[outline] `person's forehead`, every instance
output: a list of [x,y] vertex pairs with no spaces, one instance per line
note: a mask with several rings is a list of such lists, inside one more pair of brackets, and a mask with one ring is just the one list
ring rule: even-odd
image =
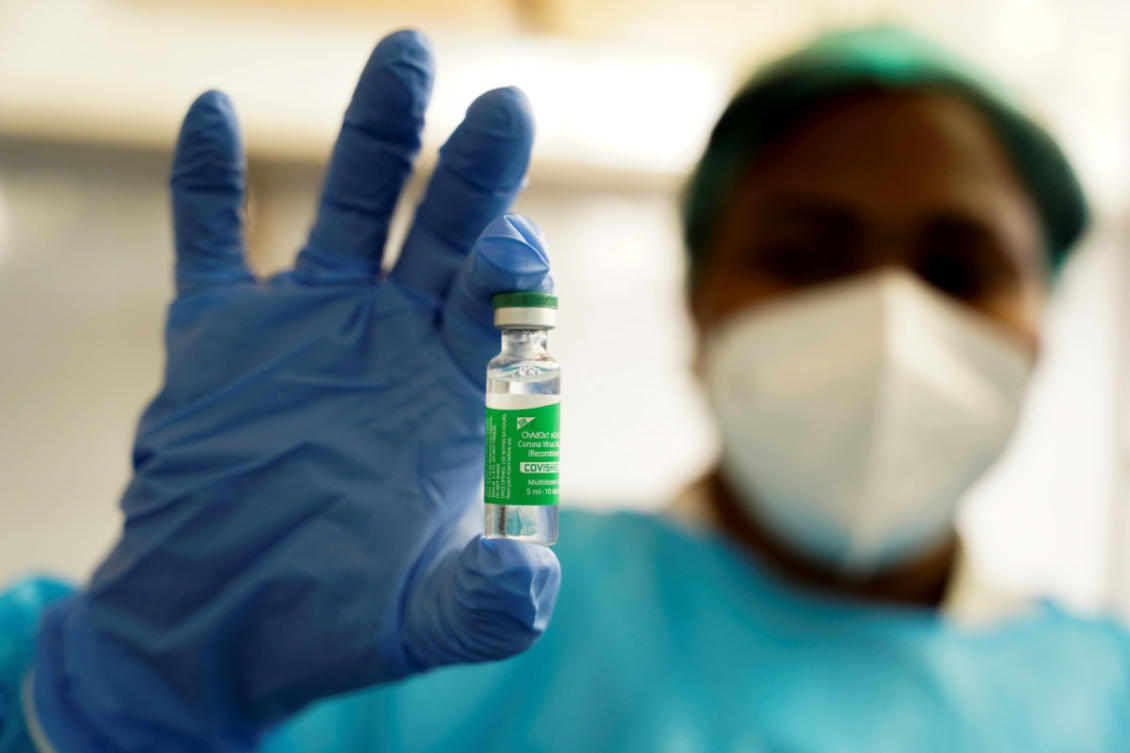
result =
[[846,97],[829,104],[797,122],[756,159],[742,188],[755,194],[808,194],[831,200],[839,199],[875,214],[901,215],[939,209],[979,213],[1005,211],[1031,204],[998,139],[977,110],[957,97],[939,92],[865,92]]

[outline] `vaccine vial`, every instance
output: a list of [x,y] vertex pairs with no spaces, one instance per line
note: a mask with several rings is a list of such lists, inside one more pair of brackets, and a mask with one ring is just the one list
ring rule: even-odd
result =
[[484,533],[487,538],[511,538],[546,545],[555,543],[558,536],[558,469],[560,446],[559,414],[560,406],[560,366],[547,350],[548,331],[555,326],[557,297],[542,293],[515,292],[493,295],[494,323],[501,331],[501,352],[488,363],[486,379],[486,403],[484,494],[485,509]]

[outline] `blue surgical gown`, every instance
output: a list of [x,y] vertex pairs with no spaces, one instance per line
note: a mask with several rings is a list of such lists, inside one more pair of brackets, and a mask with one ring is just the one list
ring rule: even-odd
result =
[[323,701],[272,733],[263,746],[268,753],[359,753],[363,751],[619,751],[824,753],[917,751],[1044,752],[1130,751],[1130,635],[1115,622],[1074,617],[1045,602],[1023,616],[980,629],[963,628],[930,611],[828,600],[782,584],[747,556],[715,536],[690,534],[656,517],[633,514],[563,513],[558,551],[565,572],[560,598],[550,629],[529,652],[504,662],[441,669],[400,683]]

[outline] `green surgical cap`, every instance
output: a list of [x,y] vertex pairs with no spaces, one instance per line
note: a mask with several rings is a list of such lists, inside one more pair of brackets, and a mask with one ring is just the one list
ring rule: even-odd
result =
[[683,198],[684,238],[689,252],[692,282],[698,274],[727,200],[754,157],[786,129],[829,100],[856,90],[938,90],[952,93],[979,108],[1005,148],[1040,215],[1052,268],[1058,270],[1086,225],[1088,212],[1082,189],[1063,152],[1047,132],[1019,111],[995,83],[925,38],[899,28],[885,27],[841,32],[818,38],[807,46],[757,71],[732,99],[713,130],[707,146],[686,187]]

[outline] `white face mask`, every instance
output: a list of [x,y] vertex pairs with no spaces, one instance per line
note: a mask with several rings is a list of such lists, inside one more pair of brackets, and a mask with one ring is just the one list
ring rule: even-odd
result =
[[861,577],[921,553],[950,534],[958,499],[1002,453],[1015,427],[1033,358],[984,317],[942,296],[905,271],[881,271],[741,312],[721,324],[706,342],[703,365],[709,398],[723,435],[722,469],[751,515],[800,552],[849,576]]

